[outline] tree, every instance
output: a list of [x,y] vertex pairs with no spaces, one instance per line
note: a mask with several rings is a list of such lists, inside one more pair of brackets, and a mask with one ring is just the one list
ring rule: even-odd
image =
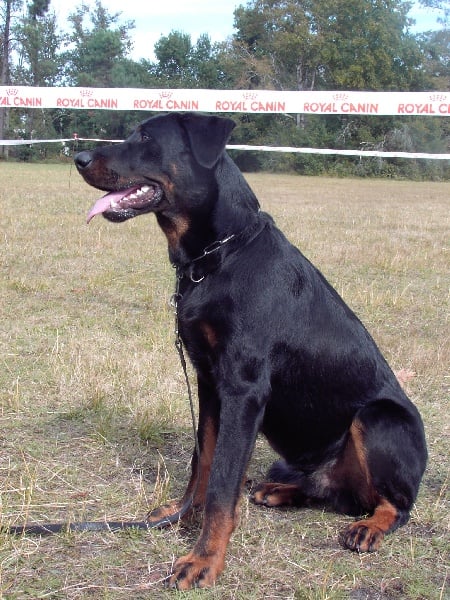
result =
[[33,0],[28,6],[28,13],[31,19],[35,20],[39,17],[43,17],[47,12],[49,10],[50,0]]
[[72,85],[98,87],[114,87],[112,74],[117,63],[126,58],[132,44],[129,33],[134,27],[134,22],[128,22],[123,25],[117,25],[120,13],[112,14],[97,0],[93,9],[82,3],[75,13],[69,15],[69,21],[72,25],[73,31],[69,39],[74,47],[65,53],[67,79]]
[[450,89],[450,29],[449,25],[450,15],[450,4],[444,0],[420,0],[421,5],[434,11],[436,15],[436,21],[443,26],[439,29],[423,32],[416,37],[423,54],[424,68],[430,78],[432,84],[431,87],[441,91]]
[[15,37],[17,41],[19,58],[15,73],[15,79],[26,85],[41,86],[52,86],[58,83],[62,69],[61,59],[59,50],[65,38],[63,34],[59,33],[55,12],[48,12],[50,0],[43,0],[39,2],[35,2],[28,6],[28,13],[19,19],[18,23],[14,28]]
[[424,32],[418,36],[418,41],[422,51],[423,55],[424,68],[430,80],[431,87],[441,91],[450,89],[450,29],[443,29],[441,30]]
[[[60,57],[60,47],[64,39],[63,35],[58,33],[56,16],[53,12],[49,12],[49,0],[36,0],[27,5],[27,12],[17,19],[12,29],[18,59],[11,69],[11,82],[17,84],[35,86],[49,86],[56,85],[59,81],[62,68]],[[11,121],[15,124],[13,128],[25,137],[40,137],[47,138],[55,136],[52,115],[55,111],[51,110],[36,111],[35,109],[15,108]],[[16,151],[24,157],[42,156],[46,149],[42,146],[36,146],[31,148],[22,147]]]
[[[267,80],[267,60],[270,64],[272,85],[278,89],[304,90],[314,88],[316,76],[320,63],[320,55],[319,38],[314,30],[313,16],[315,1],[307,0],[300,2],[293,0],[252,0],[246,7],[240,6],[235,11],[235,27],[237,31],[235,36],[238,52],[246,59],[244,64],[251,67],[252,75],[246,78],[253,87],[258,87],[260,83]],[[258,69],[258,62],[262,68]]]
[[221,45],[213,45],[208,34],[201,34],[194,45],[190,35],[179,31],[172,31],[166,36],[162,36],[155,45],[154,49],[157,62],[154,68],[154,72],[159,81],[159,85],[166,87],[215,88],[223,85],[224,77],[220,60]]
[[[2,26],[0,30],[0,85],[4,86],[9,84],[10,68],[11,42],[11,25],[14,12],[22,6],[22,0],[3,0],[0,14],[3,20]],[[9,111],[7,107],[0,107],[0,139],[4,139],[5,132],[8,126],[8,121]],[[0,147],[0,156],[7,156],[7,147]]]
[[[83,3],[68,18],[71,29],[68,36],[69,48],[63,55],[65,65],[64,78],[66,84],[83,87],[143,87],[145,78],[145,67],[131,62],[127,57],[132,45],[130,32],[134,27],[134,23],[130,21],[121,24],[119,20],[122,13],[111,14],[99,0],[91,7]],[[100,110],[90,111],[68,111],[60,111],[59,118],[62,125],[69,135],[75,131],[82,137],[107,137],[121,138],[128,134],[130,119],[136,120],[136,116],[128,112]]]
[[189,57],[192,51],[192,43],[190,35],[179,31],[172,31],[166,36],[162,36],[154,46],[154,52],[158,62],[157,71],[158,75],[163,79],[170,80],[172,87],[176,87],[189,78]]
[[[411,20],[408,16],[412,3],[397,0],[256,0],[250,0],[247,5],[238,7],[235,12],[236,35],[228,48],[229,66],[241,65],[240,78],[234,78],[239,87],[262,88],[272,87],[285,90],[325,89],[330,90],[421,90],[433,88],[433,83],[427,73],[424,49],[410,32]],[[357,148],[369,144],[373,147],[403,144],[405,151],[414,134],[416,147],[430,148],[445,150],[445,124],[440,130],[427,118],[421,127],[411,125],[413,121],[400,118],[348,115],[296,116],[275,115],[269,118],[246,115],[239,117],[241,124],[234,135],[238,144],[241,131],[245,131],[247,142],[277,145],[306,145]],[[258,155],[258,162],[262,167],[295,169],[303,173],[320,172],[321,168],[331,169],[335,163],[342,166],[342,160],[300,156],[271,156]],[[436,79],[442,85],[448,47],[438,34],[433,38],[435,55],[440,57],[434,64]],[[364,162],[368,174],[388,172],[393,164],[379,160],[377,165]],[[348,160],[342,172],[360,169],[359,162]],[[405,165],[398,163],[394,168],[406,173]],[[445,3],[428,0],[434,4]]]
[[376,0],[356,0],[355,5],[340,2],[345,8],[339,7],[339,11],[333,17],[331,27],[328,19],[328,32],[335,37],[337,51],[326,58],[325,75],[329,86],[341,89],[399,90],[413,90],[422,89],[424,84],[424,74],[421,68],[422,58],[418,44],[409,30],[412,22],[407,16],[412,4],[395,0],[380,1]]
[[190,59],[191,77],[193,87],[197,87],[207,89],[213,89],[222,86],[223,76],[218,59],[218,46],[212,44],[209,35],[205,33],[199,36],[195,45],[192,50]]
[[414,39],[408,32],[410,3],[397,0],[311,0],[252,0],[246,7],[240,6],[235,12],[236,41],[258,59],[269,58],[272,69],[272,81],[277,89],[305,90],[314,88],[347,90],[352,89],[413,89],[417,87],[418,68],[421,62],[420,52]]

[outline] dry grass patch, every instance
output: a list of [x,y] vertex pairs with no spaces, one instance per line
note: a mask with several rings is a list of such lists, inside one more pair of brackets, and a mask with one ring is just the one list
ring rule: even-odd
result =
[[[69,165],[1,164],[0,177],[3,196],[0,302],[1,316],[0,425],[1,522],[6,525],[31,521],[142,518],[149,508],[184,491],[193,442],[184,380],[173,343],[173,316],[167,302],[173,290],[174,276],[167,259],[165,239],[150,216],[115,226],[100,219],[86,227],[85,213],[98,192],[87,187]],[[448,272],[449,184],[253,175],[248,177],[262,203],[289,237],[319,267],[368,326],[394,368],[414,371],[417,375],[407,383],[411,397],[424,415],[431,459],[410,524],[388,538],[378,554],[359,556],[340,549],[336,536],[348,519],[316,510],[286,511],[260,509],[243,500],[241,524],[230,543],[227,569],[214,590],[188,593],[190,598],[333,600],[442,600],[447,597],[449,514],[448,508],[449,404]],[[0,596],[8,599],[161,598],[184,595],[166,591],[161,584],[174,558],[189,549],[198,532],[195,527],[143,533],[57,535],[45,539],[0,537]],[[248,475],[254,481],[260,480],[274,455],[260,439]]]

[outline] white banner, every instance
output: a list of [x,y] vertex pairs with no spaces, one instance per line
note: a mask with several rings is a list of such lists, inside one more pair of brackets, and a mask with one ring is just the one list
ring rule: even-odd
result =
[[263,114],[273,113],[390,115],[450,116],[450,92],[379,92],[301,91],[226,90],[168,89],[48,87],[0,86],[0,107],[34,108],[87,109],[160,111],[192,111],[229,113],[233,112]]

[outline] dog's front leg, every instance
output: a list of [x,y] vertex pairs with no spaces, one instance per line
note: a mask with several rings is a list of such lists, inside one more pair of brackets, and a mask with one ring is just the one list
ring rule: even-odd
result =
[[224,567],[226,550],[229,540],[238,520],[238,508],[241,490],[249,458],[253,449],[263,411],[260,400],[251,394],[244,396],[225,396],[221,398],[220,425],[215,452],[207,489],[203,524],[199,539],[190,553],[177,560],[168,581],[169,585],[181,590],[186,590],[196,586],[203,588],[212,586]]
[[195,512],[204,508],[207,487],[216,444],[219,425],[219,411],[220,405],[214,385],[209,381],[199,377],[198,382],[199,415],[197,437],[200,456],[196,455],[198,450],[194,449],[191,466],[191,476],[185,492],[182,499],[174,500],[151,511],[148,515],[147,520],[151,526],[157,525],[163,527],[179,519],[184,520],[188,518]]

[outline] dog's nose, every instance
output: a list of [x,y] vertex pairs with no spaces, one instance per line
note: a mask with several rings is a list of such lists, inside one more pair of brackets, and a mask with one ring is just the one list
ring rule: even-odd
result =
[[89,165],[92,161],[92,152],[88,151],[84,151],[77,153],[74,158],[75,163],[78,169],[80,170],[84,169],[89,166]]

